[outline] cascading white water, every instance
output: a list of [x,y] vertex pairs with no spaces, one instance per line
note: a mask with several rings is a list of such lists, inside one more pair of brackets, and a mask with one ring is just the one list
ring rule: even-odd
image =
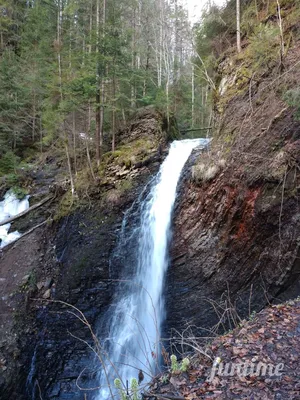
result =
[[[115,303],[108,312],[108,318],[110,326],[109,335],[105,342],[108,344],[105,365],[100,378],[101,389],[97,400],[111,398],[111,392],[108,386],[107,379],[112,387],[114,379],[119,378],[125,388],[127,379],[137,378],[140,368],[143,372],[145,378],[143,383],[147,382],[154,373],[158,365],[160,348],[159,343],[160,330],[164,317],[164,305],[162,296],[164,279],[168,264],[168,256],[167,251],[170,234],[170,226],[172,211],[176,196],[176,190],[182,169],[193,149],[200,145],[204,146],[208,143],[206,139],[194,139],[190,140],[174,141],[171,145],[168,156],[163,163],[147,197],[139,205],[139,221],[131,233],[127,226],[125,216],[118,252],[122,253],[123,246],[128,253],[129,247],[136,253],[135,257],[125,257],[125,264],[133,260],[136,265],[128,266],[135,271],[132,279],[128,282],[120,283]],[[134,244],[138,240],[137,251]]]
[[[29,195],[20,201],[12,191],[8,191],[4,196],[4,200],[0,202],[0,222],[1,222],[22,212],[29,208]],[[0,226],[0,248],[4,247],[8,244],[14,241],[20,237],[20,232],[16,231],[9,233],[11,225],[10,223]]]

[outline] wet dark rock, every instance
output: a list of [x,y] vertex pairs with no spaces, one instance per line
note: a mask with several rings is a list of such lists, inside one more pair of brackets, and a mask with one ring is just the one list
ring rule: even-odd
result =
[[45,289],[48,289],[52,286],[53,282],[53,278],[49,277],[51,278],[47,278],[43,285]]
[[[118,278],[120,273],[118,261],[113,255],[121,225],[125,212],[138,197],[146,184],[157,171],[164,156],[167,144],[167,132],[163,133],[161,115],[149,109],[139,123],[136,116],[135,124],[129,127],[127,140],[126,135],[121,139],[123,143],[148,135],[150,127],[153,139],[152,158],[143,165],[122,170],[127,173],[120,173],[123,167],[113,165],[113,160],[109,166],[111,170],[107,175],[107,183],[102,178],[90,192],[87,204],[78,207],[51,225],[44,226],[4,251],[0,263],[0,270],[10,276],[10,281],[3,283],[4,290],[3,297],[0,301],[0,359],[4,354],[8,367],[0,365],[0,400],[38,400],[41,392],[43,400],[58,399],[62,400],[73,399],[92,398],[96,391],[81,391],[76,384],[78,377],[84,371],[79,381],[80,386],[87,389],[97,386],[96,373],[99,366],[92,351],[88,347],[94,345],[89,329],[74,314],[79,315],[77,309],[83,312],[92,329],[96,332],[100,315],[104,315],[111,301],[116,284],[112,279]],[[20,221],[17,229],[30,228],[33,222],[39,222],[48,210],[43,209],[32,220],[32,216]],[[49,186],[52,175],[38,171],[35,178]],[[60,192],[55,189],[57,196],[56,202],[51,204],[51,211],[54,215],[59,205]],[[16,291],[21,283],[22,277],[30,272],[32,276],[21,289]],[[53,165],[53,170],[58,169],[54,160],[49,160]],[[121,184],[130,176],[130,184]],[[53,186],[62,187],[61,180]],[[39,188],[38,193],[44,193],[44,188]],[[146,119],[148,128],[142,127]],[[101,331],[100,336],[106,333]],[[160,151],[154,149],[160,147]]]

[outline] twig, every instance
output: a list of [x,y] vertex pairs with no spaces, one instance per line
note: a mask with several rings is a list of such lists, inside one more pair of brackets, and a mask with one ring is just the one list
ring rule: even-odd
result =
[[185,397],[179,396],[175,396],[166,394],[160,395],[161,394],[156,394],[149,392],[144,392],[144,398],[147,397],[152,398],[150,397],[154,397],[160,399],[177,400],[185,400]]
[[13,241],[7,244],[4,248],[7,249],[7,248],[12,246],[18,241],[28,235],[32,233],[33,231],[42,226],[48,222],[52,220],[50,219],[48,219],[30,229],[26,232],[17,238]]
[[36,385],[37,385],[39,390],[39,394],[40,400],[43,400],[40,386],[38,380],[36,380]]
[[[282,252],[282,244],[281,227],[282,215],[283,211],[284,195],[286,181],[287,175],[287,169],[286,169],[283,181],[282,191],[281,198],[280,212],[279,219],[279,234],[280,250],[280,254],[279,256],[281,260]],[[279,264],[279,268],[281,269],[281,267]]]

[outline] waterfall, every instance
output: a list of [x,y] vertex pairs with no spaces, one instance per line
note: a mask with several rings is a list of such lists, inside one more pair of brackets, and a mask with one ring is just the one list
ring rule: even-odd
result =
[[[121,259],[124,281],[120,280],[114,301],[107,313],[105,323],[109,325],[109,335],[103,342],[103,355],[105,367],[101,371],[100,382],[101,388],[96,400],[111,398],[111,394],[107,381],[108,380],[113,390],[113,380],[118,377],[126,388],[126,381],[138,377],[139,370],[143,371],[144,378],[143,384],[151,379],[159,366],[160,350],[160,330],[164,317],[163,286],[168,263],[168,243],[170,239],[170,226],[173,207],[176,197],[177,185],[183,168],[194,147],[201,145],[203,148],[207,143],[207,139],[194,139],[190,140],[175,141],[171,144],[168,156],[163,163],[157,175],[153,180],[147,195],[138,200],[125,215],[119,242],[113,259]],[[134,227],[132,222],[135,218]],[[101,328],[99,333],[101,337]]]
[[[0,222],[1,222],[22,212],[29,208],[29,196],[25,196],[25,198],[20,201],[12,191],[8,191],[4,196],[4,200],[0,202]],[[0,248],[4,247],[10,243],[18,239],[22,235],[17,231],[8,233],[11,227],[10,223],[0,226]]]

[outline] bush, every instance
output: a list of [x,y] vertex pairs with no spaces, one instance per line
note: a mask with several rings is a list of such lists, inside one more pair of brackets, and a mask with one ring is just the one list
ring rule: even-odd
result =
[[186,372],[187,372],[188,369],[190,365],[190,360],[186,357],[180,362],[182,363],[178,363],[176,354],[175,356],[173,353],[170,358],[171,362],[171,373]]
[[9,174],[5,176],[5,181],[8,187],[12,187],[17,185],[19,181],[19,179],[18,175],[17,175],[13,173]]
[[249,39],[250,44],[247,50],[248,52],[248,56],[252,59],[254,63],[257,68],[270,67],[270,63],[276,59],[279,53],[280,47],[280,41],[279,28],[275,27],[270,24],[265,24],[267,25],[260,24],[255,30],[253,34]]
[[254,33],[255,29],[255,27],[257,24],[257,18],[256,7],[254,3],[253,3],[245,10],[242,16],[241,27],[242,34],[244,34],[248,36]]
[[173,354],[172,354],[170,358],[171,362],[171,371],[172,373],[176,373],[179,369],[179,365],[177,361],[177,356]]
[[7,151],[0,159],[0,176],[3,175],[9,174],[15,171],[16,168],[19,162],[19,157],[18,157],[11,151]]
[[295,89],[289,90],[285,93],[284,99],[289,106],[296,107],[296,118],[300,120],[300,88]]
[[120,397],[121,400],[130,400],[128,399],[136,400],[140,400],[139,391],[139,387],[138,382],[136,378],[132,378],[131,381],[130,389],[130,393],[127,397],[127,394],[125,390],[123,389],[121,381],[118,377],[114,381],[114,385],[117,390],[118,390]]
[[186,356],[182,361],[180,368],[181,371],[183,372],[187,372],[188,369],[190,365],[190,361]]
[[17,198],[17,199],[22,200],[28,193],[26,189],[16,186],[13,186],[12,189],[13,192]]

